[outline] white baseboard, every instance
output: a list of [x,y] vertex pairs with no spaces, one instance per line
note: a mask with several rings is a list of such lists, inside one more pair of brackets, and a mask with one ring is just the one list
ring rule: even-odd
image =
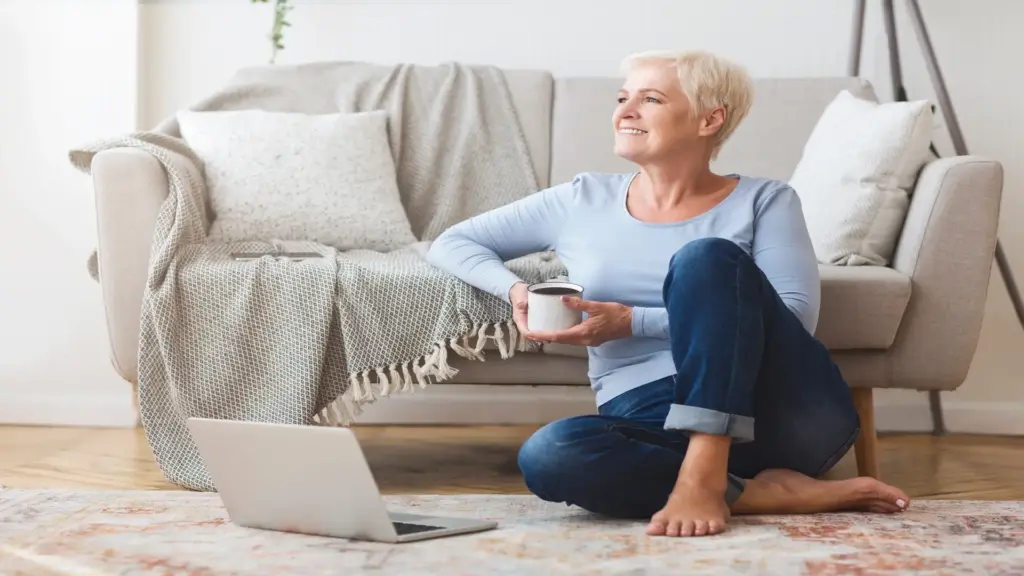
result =
[[951,431],[968,433],[1019,436],[1024,435],[1024,420],[1021,416],[1024,412],[1024,403],[1016,402],[1005,403],[987,402],[964,402],[952,404],[952,411],[946,411],[947,426]]
[[31,396],[27,395],[9,396],[0,399],[0,425],[26,425],[88,427],[107,427],[116,428],[136,426],[137,416],[130,393],[96,396]]
[[[948,433],[1018,436],[1024,435],[1024,420],[1020,417],[1024,412],[1024,402],[986,402],[960,401],[943,399],[943,417]],[[931,413],[926,398],[922,405],[876,405],[876,424],[879,430],[897,432],[928,432],[932,430]]]
[[[541,424],[560,418],[595,412],[593,393],[589,388],[581,386],[538,386],[435,384],[424,389],[379,400],[368,406],[357,419],[357,424]],[[954,433],[1006,435],[1024,435],[1024,404],[959,401],[943,399],[943,414],[948,431]],[[932,420],[926,393],[920,393],[920,402],[876,403],[876,426],[880,432],[931,432]]]
[[[876,398],[875,409],[876,427],[879,432],[931,432],[933,428],[931,413],[926,396],[920,404],[900,403],[891,403],[879,402]],[[945,405],[943,412],[946,417],[947,429],[948,427],[949,406]]]

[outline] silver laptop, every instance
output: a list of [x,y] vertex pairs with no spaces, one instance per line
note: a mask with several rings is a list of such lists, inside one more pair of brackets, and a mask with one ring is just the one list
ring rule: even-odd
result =
[[389,513],[354,433],[347,428],[291,425],[189,418],[187,424],[232,522],[246,527],[342,538],[388,542],[407,542],[487,530],[497,527],[497,522],[465,518]]

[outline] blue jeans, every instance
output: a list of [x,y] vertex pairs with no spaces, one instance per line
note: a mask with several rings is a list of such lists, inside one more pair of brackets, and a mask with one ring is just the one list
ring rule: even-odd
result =
[[596,513],[623,518],[648,518],[663,507],[675,483],[687,448],[689,432],[731,435],[726,500],[730,506],[741,496],[746,480],[769,468],[785,468],[816,477],[834,466],[855,442],[860,425],[850,390],[825,346],[810,334],[786,306],[752,258],[732,242],[717,238],[691,241],[673,256],[662,292],[669,317],[669,333],[676,374],[631,389],[600,406],[596,415],[584,415],[551,422],[532,435],[520,449],[518,462],[528,489],[544,500],[578,506]]

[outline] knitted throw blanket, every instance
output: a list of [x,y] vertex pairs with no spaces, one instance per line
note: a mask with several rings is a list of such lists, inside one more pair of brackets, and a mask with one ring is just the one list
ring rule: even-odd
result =
[[[505,358],[530,347],[516,332],[509,305],[428,264],[423,258],[431,240],[447,227],[470,216],[516,200],[536,191],[536,182],[525,140],[500,70],[456,64],[430,68],[411,65],[385,66],[351,63],[326,63],[298,66],[271,66],[243,70],[222,90],[191,108],[195,110],[261,109],[311,113],[352,112],[383,108],[389,112],[390,140],[403,202],[420,242],[386,254],[367,250],[342,251],[312,242],[281,242],[271,239],[229,244],[204,243],[209,225],[201,161],[181,138],[173,117],[151,131],[109,139],[70,152],[72,164],[87,173],[96,152],[130,146],[151,153],[165,169],[170,191],[156,223],[141,316],[138,389],[143,427],[160,468],[170,482],[195,490],[215,489],[184,423],[188,416],[309,425],[349,425],[367,402],[453,376],[448,353],[482,361],[487,347]],[[565,272],[551,254],[534,254],[506,263],[526,281],[539,281]],[[326,257],[295,262],[283,259],[231,260],[230,252],[270,250],[317,251]]]

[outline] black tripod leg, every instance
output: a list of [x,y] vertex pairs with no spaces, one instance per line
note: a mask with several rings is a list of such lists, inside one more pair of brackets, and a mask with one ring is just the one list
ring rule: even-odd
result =
[[893,97],[894,101],[907,101],[907,96],[906,91],[903,85],[903,77],[895,22],[894,7],[894,0],[883,0],[883,13],[884,25],[888,42],[889,65]]
[[[884,26],[888,43],[889,66],[893,97],[894,101],[903,102],[908,100],[903,78],[895,20],[894,5],[894,0],[882,0]],[[945,433],[945,427],[940,394],[938,391],[929,391],[929,403],[934,435],[941,435]],[[931,148],[935,156],[940,156],[932,143]]]
[[848,64],[847,75],[854,78],[860,76],[860,66],[862,51],[863,31],[864,27],[866,0],[856,0],[854,15],[854,23],[851,38],[851,43]]
[[942,114],[947,124],[956,155],[968,155],[967,149],[961,129],[949,95],[945,81],[938,64],[930,38],[917,0],[907,0],[907,6],[927,68],[932,85]]

